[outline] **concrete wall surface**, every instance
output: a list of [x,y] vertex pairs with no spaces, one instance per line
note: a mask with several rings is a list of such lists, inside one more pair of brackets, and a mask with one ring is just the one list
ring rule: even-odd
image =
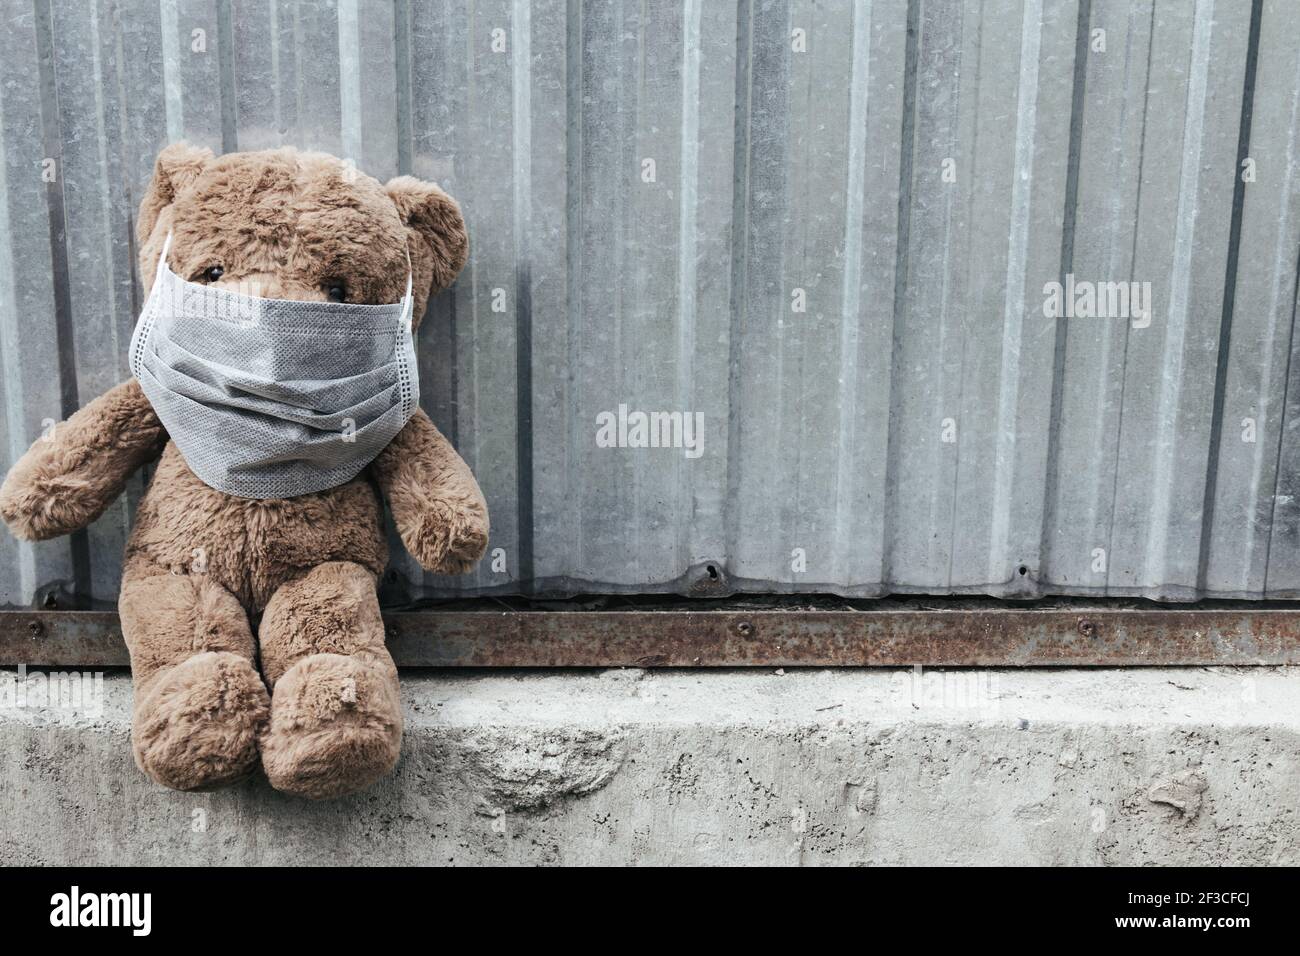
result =
[[407,737],[397,773],[377,788],[344,801],[316,805],[282,797],[260,779],[214,794],[178,794],[155,787],[132,765],[129,746],[130,678],[115,672],[85,686],[79,708],[48,702],[46,677],[0,672],[0,861],[4,864],[992,864],[1299,864],[1300,860],[1300,671],[1256,668],[974,671],[674,671],[411,673],[406,675]]

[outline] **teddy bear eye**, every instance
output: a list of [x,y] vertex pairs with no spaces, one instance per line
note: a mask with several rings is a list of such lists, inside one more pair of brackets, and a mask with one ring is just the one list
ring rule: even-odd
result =
[[332,302],[347,302],[347,289],[344,282],[337,280],[330,280],[325,284],[328,297]]
[[205,280],[211,282],[219,280],[224,275],[224,270],[222,266],[218,265],[214,265],[207,268],[202,274]]

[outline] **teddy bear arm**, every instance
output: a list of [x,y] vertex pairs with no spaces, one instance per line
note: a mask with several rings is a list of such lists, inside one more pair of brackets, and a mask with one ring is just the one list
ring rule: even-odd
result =
[[486,502],[469,467],[423,411],[419,409],[371,466],[372,474],[389,503],[399,533],[406,548],[425,569],[440,573],[467,573],[482,556],[487,546],[489,525]]
[[166,444],[167,434],[136,380],[132,378],[96,398],[66,420],[51,426],[11,468],[0,488],[0,517],[16,536],[26,540],[43,540],[84,528],[101,515],[124,488],[131,475],[144,464],[157,458]]

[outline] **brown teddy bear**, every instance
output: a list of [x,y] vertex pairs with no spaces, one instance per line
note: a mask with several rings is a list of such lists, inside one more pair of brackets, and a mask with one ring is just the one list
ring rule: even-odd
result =
[[[445,574],[468,571],[486,548],[489,515],[469,468],[412,399],[404,415],[380,378],[406,366],[393,361],[286,396],[295,383],[265,377],[256,388],[244,374],[165,342],[175,353],[157,376],[178,375],[182,392],[146,393],[142,380],[161,388],[152,372],[137,375],[96,399],[33,444],[0,486],[0,517],[21,539],[41,540],[83,529],[106,509],[139,467],[158,460],[126,549],[119,610],[134,676],[133,749],[138,766],[155,781],[178,790],[208,790],[246,778],[260,761],[273,787],[304,797],[325,798],[356,792],[389,772],[398,758],[403,724],[396,668],[387,650],[376,587],[388,559],[380,494],[386,498],[403,543],[424,568]],[[438,187],[403,175],[383,185],[332,156],[286,149],[215,156],[209,150],[176,143],[161,151],[138,217],[139,264],[145,288],[157,290],[155,271],[183,285],[189,302],[200,285],[235,303],[267,304],[269,315],[290,315],[275,338],[262,340],[238,321],[202,326],[210,350],[251,351],[254,364],[276,349],[367,362],[366,351],[393,338],[367,333],[366,322],[393,322],[395,302],[412,303],[408,343],[429,296],[450,286],[466,260],[468,240],[458,205]],[[230,457],[215,433],[194,425],[233,394],[246,404],[235,421],[285,423],[257,406],[298,409],[316,429],[320,396],[368,382],[384,412],[366,438],[384,442],[360,472],[304,494],[269,496],[254,477],[249,497],[217,489],[226,482],[195,474]],[[317,322],[292,320],[294,305],[327,314]],[[263,458],[266,469],[293,457],[278,448]],[[159,393],[168,397],[173,436],[163,424]],[[188,389],[206,389],[214,399],[194,402]],[[342,472],[317,469],[322,485]],[[196,452],[182,454],[182,431]]]

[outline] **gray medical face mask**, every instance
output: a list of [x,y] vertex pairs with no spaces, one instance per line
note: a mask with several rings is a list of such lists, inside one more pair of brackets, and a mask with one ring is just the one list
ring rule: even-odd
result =
[[399,432],[418,407],[419,387],[413,328],[413,297],[409,270],[405,297],[398,304],[372,305],[268,299],[186,281],[168,268],[169,235],[161,255],[153,287],[135,328],[130,351],[130,368],[191,470],[208,486],[235,496],[260,499],[293,497],[338,486],[357,476]]

